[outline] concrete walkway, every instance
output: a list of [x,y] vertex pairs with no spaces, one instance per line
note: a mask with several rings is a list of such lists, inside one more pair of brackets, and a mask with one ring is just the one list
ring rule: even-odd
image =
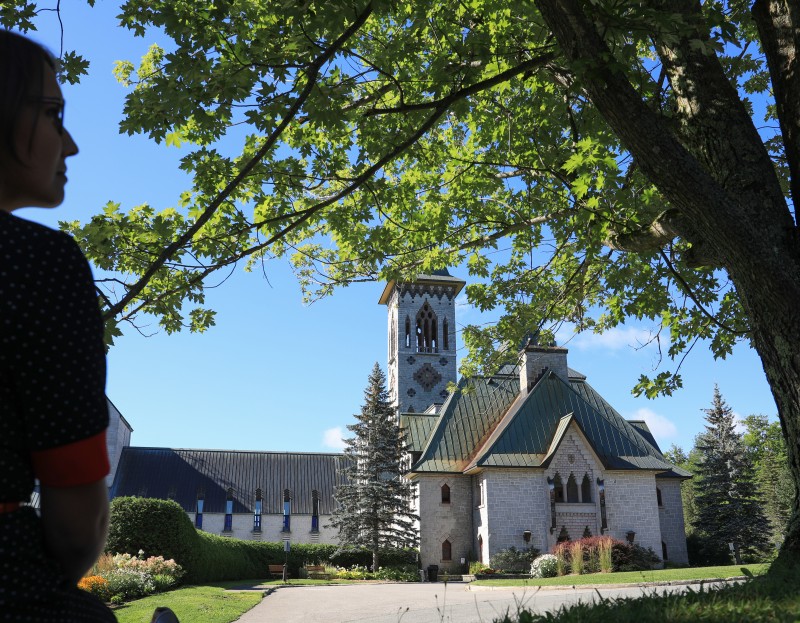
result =
[[543,588],[529,587],[493,587],[489,590],[460,583],[399,583],[395,584],[283,586],[271,591],[258,605],[237,620],[242,623],[491,623],[508,612],[515,613],[521,607],[540,613],[556,610],[564,605],[597,600],[599,595],[610,598],[623,597],[636,597],[646,594],[680,591],[686,590],[687,584],[668,586],[632,586],[616,587],[600,586]]

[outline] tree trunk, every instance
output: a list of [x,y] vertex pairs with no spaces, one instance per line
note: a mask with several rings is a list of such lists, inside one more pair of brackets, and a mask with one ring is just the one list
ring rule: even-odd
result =
[[781,558],[789,563],[800,559],[800,348],[800,237],[774,172],[773,164],[735,88],[729,83],[716,56],[700,51],[692,44],[709,39],[698,2],[679,0],[655,0],[649,5],[656,10],[681,13],[696,31],[659,42],[659,32],[653,36],[678,103],[678,130],[644,102],[623,73],[612,70],[607,60],[613,55],[597,31],[596,22],[585,13],[592,5],[574,0],[537,0],[536,4],[568,60],[582,70],[581,78],[589,97],[645,173],[682,217],[676,226],[681,237],[694,245],[709,248],[733,281],[748,319],[752,344],[759,354],[777,406],[794,484],[795,498]]

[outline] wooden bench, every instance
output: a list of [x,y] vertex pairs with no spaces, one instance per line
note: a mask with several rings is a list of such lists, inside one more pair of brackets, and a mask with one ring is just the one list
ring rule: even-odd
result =
[[268,569],[270,576],[277,575],[283,577],[284,564],[269,564]]
[[326,573],[324,565],[309,565],[305,567],[305,569],[308,575],[308,578],[315,579],[330,579],[330,574]]

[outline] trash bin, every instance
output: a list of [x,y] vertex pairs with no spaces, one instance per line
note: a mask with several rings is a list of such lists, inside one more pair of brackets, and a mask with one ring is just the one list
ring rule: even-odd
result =
[[437,582],[438,572],[438,565],[429,565],[427,569],[428,573],[428,582]]
[[420,582],[424,583],[424,582],[428,581],[426,579],[426,571],[423,569],[419,569],[420,578]]

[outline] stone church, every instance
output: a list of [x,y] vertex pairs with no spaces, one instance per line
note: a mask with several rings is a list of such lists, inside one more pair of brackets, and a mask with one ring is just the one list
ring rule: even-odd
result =
[[[415,511],[419,514],[421,564],[459,571],[469,559],[488,563],[496,552],[513,546],[519,549],[531,546],[547,552],[556,542],[591,535],[609,535],[649,547],[666,561],[687,563],[680,483],[690,475],[667,462],[644,421],[627,421],[586,382],[586,377],[568,367],[566,348],[542,347],[530,341],[522,346],[516,364],[503,366],[494,376],[457,381],[455,298],[466,283],[442,271],[408,283],[388,282],[379,300],[388,310],[388,382],[410,450],[408,478],[416,485]],[[336,543],[336,535],[326,527],[335,506],[334,492],[342,477],[343,454],[234,451],[130,447],[130,425],[112,408],[111,454],[115,471],[110,492],[112,497],[128,495],[175,499],[198,529],[238,538],[277,541]],[[447,389],[459,381],[454,394]]]

